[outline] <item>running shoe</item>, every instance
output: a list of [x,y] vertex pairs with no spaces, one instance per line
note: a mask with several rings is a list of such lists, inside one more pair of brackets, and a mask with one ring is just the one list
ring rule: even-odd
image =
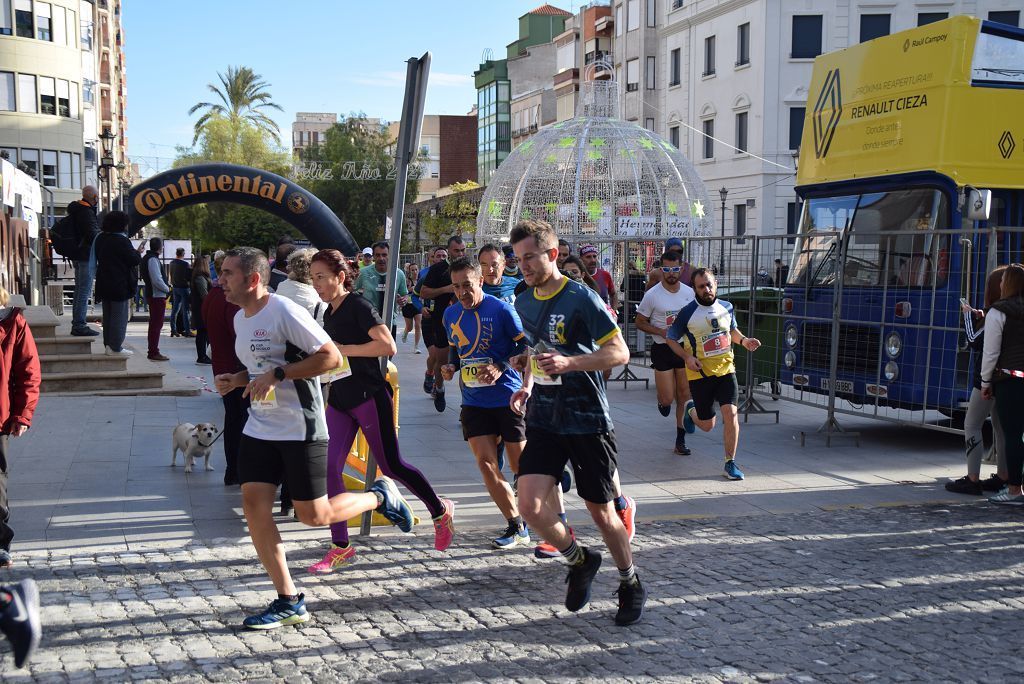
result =
[[382,502],[376,510],[403,532],[407,533],[411,532],[414,522],[414,515],[408,503],[400,493],[392,480],[387,477],[379,477],[368,491],[378,493],[384,498]]
[[646,591],[638,577],[634,583],[621,584],[616,592],[618,596],[618,609],[615,619],[616,625],[625,626],[633,624],[641,619],[647,598]]
[[505,461],[505,448],[504,441],[502,440],[497,443],[497,463],[499,472],[504,469]]
[[327,553],[322,560],[312,565],[308,569],[309,572],[315,574],[325,574],[330,573],[347,566],[352,565],[355,561],[356,552],[354,547],[350,543],[343,546],[332,543],[331,548]]
[[948,492],[975,495],[981,495],[983,492],[981,482],[975,480],[971,480],[968,476],[964,476],[956,480],[949,481],[945,484],[945,488]]
[[414,349],[414,353],[417,354],[421,354],[422,352],[420,348],[419,347],[415,347]]
[[[539,559],[549,559],[558,558],[561,554],[557,548],[544,540],[534,548],[534,556]],[[575,540],[574,530],[570,526],[569,531],[570,537]]]
[[684,428],[686,433],[693,434],[696,428],[694,421],[690,414],[690,410],[694,407],[694,403],[692,399],[684,405]]
[[284,599],[278,598],[272,601],[267,609],[261,613],[247,617],[243,623],[244,627],[251,629],[265,630],[307,622],[311,618],[305,606],[304,594],[299,594],[297,602],[293,605]]
[[424,392],[428,394],[432,394],[434,385],[434,376],[431,374],[427,374],[424,379],[423,386]]
[[39,596],[36,584],[31,578],[22,580],[19,584],[3,586],[0,590],[10,593],[10,600],[0,615],[0,630],[11,644],[16,667],[20,668],[28,664],[40,640],[41,634],[41,625],[39,613]]
[[444,412],[446,405],[445,391],[438,391],[436,387],[432,393],[435,410],[439,412]]
[[744,474],[738,467],[733,459],[726,461],[724,468],[724,477],[731,480],[744,480]]
[[669,417],[671,410],[671,404],[665,405],[658,403],[657,406],[659,413],[664,417]]
[[627,496],[622,496],[626,503],[626,508],[616,512],[625,527],[628,534],[628,541],[631,543],[635,535],[635,526],[636,504],[635,500]]
[[444,512],[433,520],[435,532],[435,549],[439,551],[444,551],[449,547],[452,541],[455,529],[454,522],[454,504],[451,500],[442,498],[441,501],[445,508]]
[[571,473],[568,468],[564,469],[560,479],[560,485],[563,493],[568,493],[571,486],[572,480]]
[[1018,506],[1024,506],[1024,494],[1019,494],[1015,495],[1010,493],[1008,487],[1006,487],[994,496],[989,497],[988,501],[994,504]]
[[492,546],[497,549],[504,550],[511,549],[517,546],[529,546],[531,539],[527,528],[524,524],[521,529],[517,524],[510,524],[506,530],[498,537],[492,541]]
[[1006,485],[1006,481],[1001,478],[995,473],[988,478],[980,482],[983,491],[998,492],[1002,490]]
[[691,455],[691,449],[686,445],[686,441],[685,439],[686,433],[685,429],[677,428],[677,434],[674,448],[674,452],[677,454],[686,456]]
[[583,547],[584,562],[577,566],[571,566],[566,579],[568,587],[565,603],[565,607],[572,612],[578,611],[587,605],[590,599],[592,581],[596,575],[602,563],[601,553]]
[[406,343],[408,338],[409,332],[410,331],[407,330],[403,331],[402,340],[403,344]]

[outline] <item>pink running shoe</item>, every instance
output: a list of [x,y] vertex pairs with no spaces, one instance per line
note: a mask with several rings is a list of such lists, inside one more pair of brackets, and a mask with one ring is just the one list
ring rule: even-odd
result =
[[444,551],[449,547],[452,541],[455,529],[454,524],[454,504],[451,500],[442,498],[441,500],[446,510],[439,516],[433,519],[435,531],[435,549],[439,551]]
[[342,547],[332,543],[331,549],[327,553],[323,559],[309,567],[308,572],[316,574],[324,574],[331,573],[337,570],[354,563],[356,554],[355,548],[350,544]]
[[623,497],[627,505],[625,509],[616,512],[625,527],[628,534],[628,541],[631,543],[635,535],[635,526],[636,504],[634,499],[624,495]]

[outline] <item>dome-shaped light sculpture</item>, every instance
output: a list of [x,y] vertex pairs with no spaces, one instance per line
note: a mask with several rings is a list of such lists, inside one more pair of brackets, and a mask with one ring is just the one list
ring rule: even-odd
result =
[[713,234],[713,205],[692,163],[674,145],[636,124],[617,119],[618,87],[614,81],[585,81],[581,93],[582,115],[545,127],[517,147],[499,167],[488,184],[478,211],[476,244],[506,241],[512,226],[526,218],[542,219],[552,224],[560,236],[574,243],[588,240],[606,242],[658,241],[674,236],[682,237]]

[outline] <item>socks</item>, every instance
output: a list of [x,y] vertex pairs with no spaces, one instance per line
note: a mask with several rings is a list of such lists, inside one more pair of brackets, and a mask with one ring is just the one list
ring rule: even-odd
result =
[[521,516],[515,516],[508,519],[509,526],[510,528],[515,527],[519,532],[524,531],[525,525]]
[[343,541],[339,541],[335,539],[332,539],[332,544],[336,546],[341,548],[345,548],[350,545],[350,541],[347,539]]
[[585,560],[584,548],[578,545],[575,539],[573,539],[569,547],[559,552],[565,558],[569,565],[576,566],[582,565]]
[[278,598],[284,600],[288,603],[293,605],[297,603],[299,599],[298,595],[290,595],[278,594]]
[[377,500],[377,506],[375,510],[378,512],[383,508],[384,502],[384,495],[377,491],[371,492],[374,494]]
[[624,496],[619,495],[614,500],[615,511],[620,511],[624,510],[628,507]]
[[627,585],[638,583],[637,577],[634,564],[630,564],[628,568],[618,570],[619,574],[620,584]]

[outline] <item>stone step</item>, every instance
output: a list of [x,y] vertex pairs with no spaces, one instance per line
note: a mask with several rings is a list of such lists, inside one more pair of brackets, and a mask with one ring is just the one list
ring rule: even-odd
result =
[[69,373],[111,371],[127,371],[127,358],[123,357],[84,353],[86,354],[40,354],[41,369],[44,374],[53,373]]
[[47,373],[42,373],[41,392],[45,393],[58,392],[84,392],[95,393],[95,391],[153,389],[162,388],[163,380],[163,372],[101,371],[95,372]]
[[61,322],[48,306],[30,306],[24,308],[23,315],[31,330],[34,338],[38,341],[40,339],[54,339],[56,336],[56,329]]
[[93,338],[89,337],[63,337],[41,338],[34,335],[38,353],[41,355],[86,355],[90,353]]

